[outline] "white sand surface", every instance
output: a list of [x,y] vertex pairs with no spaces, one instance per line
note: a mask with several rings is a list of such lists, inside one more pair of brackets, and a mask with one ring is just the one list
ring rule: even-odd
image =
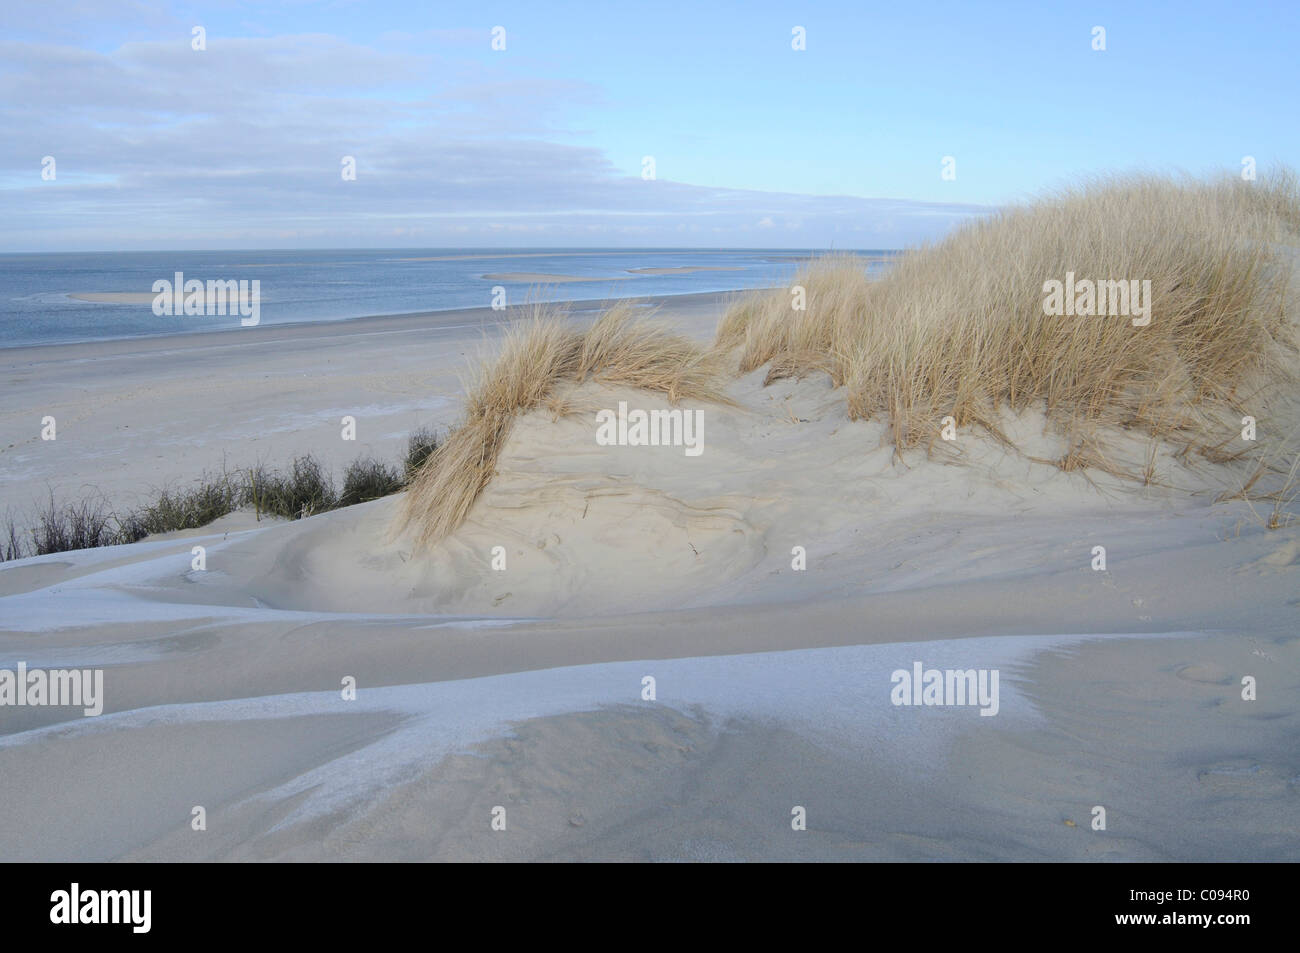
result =
[[[1242,503],[1213,504],[1224,474],[1157,457],[1165,487],[1138,488],[1106,476],[1063,473],[968,434],[933,454],[894,455],[878,422],[848,422],[841,400],[822,379],[761,386],[761,371],[734,384],[735,407],[702,406],[704,453],[687,458],[678,447],[599,447],[594,412],[624,399],[644,409],[667,407],[648,395],[587,385],[566,394],[570,414],[534,413],[516,422],[492,482],[461,529],[427,553],[390,531],[398,497],[288,523],[235,514],[213,526],[127,546],[0,563],[0,667],[103,668],[105,714],[90,719],[66,708],[0,706],[0,859],[558,860],[1223,860],[1300,859],[1300,750],[1294,742],[1300,679],[1300,529],[1265,530]],[[184,479],[206,466],[310,450],[339,466],[363,447],[395,458],[410,427],[455,419],[458,371],[486,333],[473,318],[427,317],[354,324],[3,355],[3,498],[16,506],[33,487],[94,487],[116,501],[144,483]],[[893,705],[891,674],[922,666],[999,672],[999,710]],[[677,301],[668,317],[702,337],[711,333],[719,298]],[[1034,455],[1060,456],[1036,414],[1005,422]],[[338,439],[338,416],[355,413],[362,437],[351,446]],[[43,413],[60,415],[56,446],[38,441]],[[206,571],[191,570],[192,546],[206,547]],[[1146,447],[1135,440],[1115,453],[1144,460]],[[207,830],[191,829],[193,807],[206,808]],[[1107,569],[1092,569],[1094,546],[1106,546]],[[1242,699],[1244,676],[1258,681],[1257,699]],[[807,569],[792,569],[792,548],[806,549]],[[807,830],[792,830],[794,808],[806,810]]]

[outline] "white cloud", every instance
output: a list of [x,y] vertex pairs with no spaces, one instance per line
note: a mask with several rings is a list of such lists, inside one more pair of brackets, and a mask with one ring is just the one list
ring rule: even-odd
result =
[[[0,44],[0,203],[0,250],[257,247],[307,241],[315,245],[355,247],[391,245],[397,228],[409,244],[491,244],[502,228],[537,244],[580,244],[594,233],[632,236],[642,244],[679,243],[682,225],[723,245],[751,242],[756,221],[769,245],[798,232],[801,245],[830,246],[866,224],[874,244],[899,245],[935,235],[982,207],[718,189],[623,174],[597,148],[574,144],[567,126],[602,92],[586,83],[499,74],[484,82],[453,44],[428,50],[364,46],[324,34],[231,39],[209,34],[207,51],[193,51],[186,32],[170,42],[130,42],[108,53],[50,44]],[[344,154],[356,157],[357,181],[342,181],[339,164]],[[55,156],[59,178],[41,181],[41,156]],[[895,223],[889,230],[875,227],[886,217]]]

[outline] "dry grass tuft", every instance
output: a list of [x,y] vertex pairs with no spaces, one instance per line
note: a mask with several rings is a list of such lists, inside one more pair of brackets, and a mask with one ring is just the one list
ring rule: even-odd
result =
[[[1253,471],[1237,491],[1221,493],[1215,502],[1241,501],[1246,503],[1256,522],[1270,530],[1281,529],[1300,521],[1300,513],[1294,512],[1300,501],[1300,449],[1290,440],[1270,451],[1260,453]],[[1272,504],[1262,511],[1256,508],[1257,503]]]
[[426,546],[446,536],[461,524],[494,473],[498,457],[517,416],[543,405],[556,416],[569,405],[556,391],[558,385],[592,380],[608,385],[642,389],[662,394],[674,404],[684,399],[728,403],[726,365],[720,354],[653,322],[634,319],[631,308],[620,303],[609,309],[584,333],[572,327],[562,312],[539,305],[530,319],[509,329],[496,362],[480,366],[477,379],[468,382],[464,422],[433,452],[415,476],[394,528],[397,533],[414,527],[418,543]]
[[844,363],[836,345],[861,321],[862,308],[870,285],[861,262],[852,256],[829,256],[813,262],[794,282],[802,289],[802,310],[796,310],[796,296],[792,291],[762,292],[746,297],[722,317],[714,347],[723,350],[740,345],[739,371],[744,374],[770,363],[766,382],[821,371],[827,372],[838,387],[844,380]]
[[[972,223],[935,245],[907,252],[880,281],[868,282],[861,264],[839,258],[815,262],[794,280],[807,290],[807,311],[794,311],[788,289],[751,295],[734,306],[721,320],[713,347],[732,356],[741,374],[768,365],[767,380],[823,372],[843,391],[851,419],[887,416],[893,443],[901,450],[932,443],[945,415],[954,415],[959,427],[975,425],[997,436],[998,409],[1045,406],[1049,421],[1072,447],[1095,447],[1104,428],[1141,428],[1156,438],[1195,447],[1221,447],[1243,412],[1261,419],[1271,393],[1292,380],[1296,337],[1285,307],[1290,264],[1279,261],[1275,242],[1300,231],[1300,197],[1293,174],[1248,183],[1231,177],[1207,183],[1142,177],[1109,180]],[[1044,314],[1044,281],[1065,281],[1068,271],[1078,280],[1150,280],[1150,325],[1136,328],[1126,316],[1055,316]],[[1060,464],[1066,469],[1096,465],[1096,452],[1072,451]]]

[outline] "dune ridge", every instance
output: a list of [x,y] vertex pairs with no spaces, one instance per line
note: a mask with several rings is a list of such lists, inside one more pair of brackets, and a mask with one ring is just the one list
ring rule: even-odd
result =
[[494,473],[498,456],[516,417],[552,398],[559,383],[592,380],[660,393],[675,404],[684,397],[728,404],[722,361],[715,352],[654,322],[634,320],[631,306],[621,303],[607,310],[585,333],[569,327],[562,312],[544,304],[535,305],[531,318],[507,332],[496,365],[480,368],[478,379],[467,383],[464,420],[431,455],[415,476],[395,527],[399,532],[416,525],[419,543],[433,543],[459,526]]
[[[1101,471],[1150,486],[1162,453],[1250,468],[1233,476],[1241,493],[1269,475],[1274,497],[1295,484],[1289,423],[1294,418],[1298,350],[1291,285],[1294,263],[1283,244],[1300,235],[1300,192],[1294,172],[1282,170],[1265,180],[1178,180],[1139,176],[1106,179],[964,226],[940,243],[906,252],[883,278],[870,281],[856,260],[834,257],[812,261],[791,287],[745,295],[724,314],[708,349],[635,320],[625,306],[614,306],[585,336],[565,327],[562,314],[542,309],[509,336],[500,357],[468,388],[464,423],[418,473],[393,532],[414,528],[421,547],[438,541],[461,525],[491,478],[514,419],[549,400],[558,415],[557,386],[586,380],[705,401],[727,402],[727,384],[766,366],[763,383],[824,374],[843,401],[849,420],[886,420],[883,436],[898,452],[942,447],[942,431],[977,431],[1031,460],[1067,471]],[[1039,413],[1061,447],[1052,457],[1041,457],[1008,430],[1007,415]],[[1051,281],[1071,289],[1066,314],[1049,313]],[[1118,457],[1113,445],[1147,438],[1148,453]],[[1076,276],[1100,289],[1089,299],[1072,297]],[[1246,415],[1254,419],[1262,439],[1243,442],[1240,435]]]

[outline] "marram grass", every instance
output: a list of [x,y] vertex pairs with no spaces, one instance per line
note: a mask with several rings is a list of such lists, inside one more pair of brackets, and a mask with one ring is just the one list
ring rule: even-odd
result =
[[[627,306],[615,305],[584,334],[544,307],[507,335],[500,357],[468,386],[464,421],[430,457],[413,479],[395,530],[413,529],[420,544],[434,543],[460,525],[489,481],[515,418],[547,401],[561,382],[595,381],[659,392],[671,400],[726,401],[726,386],[734,377],[766,366],[765,381],[823,373],[841,391],[850,419],[884,419],[898,451],[932,444],[949,415],[959,428],[977,428],[1010,445],[999,426],[1000,412],[1042,407],[1069,449],[1057,463],[1064,470],[1103,465],[1102,437],[1109,428],[1137,430],[1218,463],[1235,457],[1224,451],[1244,414],[1263,419],[1278,395],[1295,396],[1296,340],[1288,286],[1300,224],[1300,194],[1293,174],[1284,170],[1268,179],[1195,181],[1139,176],[1102,180],[974,221],[939,242],[903,253],[884,277],[872,282],[851,255],[817,259],[796,278],[805,306],[798,311],[790,288],[747,294],[724,314],[710,349],[633,316]],[[1146,314],[1046,313],[1048,283],[1076,278],[1112,288],[1131,285]]]

